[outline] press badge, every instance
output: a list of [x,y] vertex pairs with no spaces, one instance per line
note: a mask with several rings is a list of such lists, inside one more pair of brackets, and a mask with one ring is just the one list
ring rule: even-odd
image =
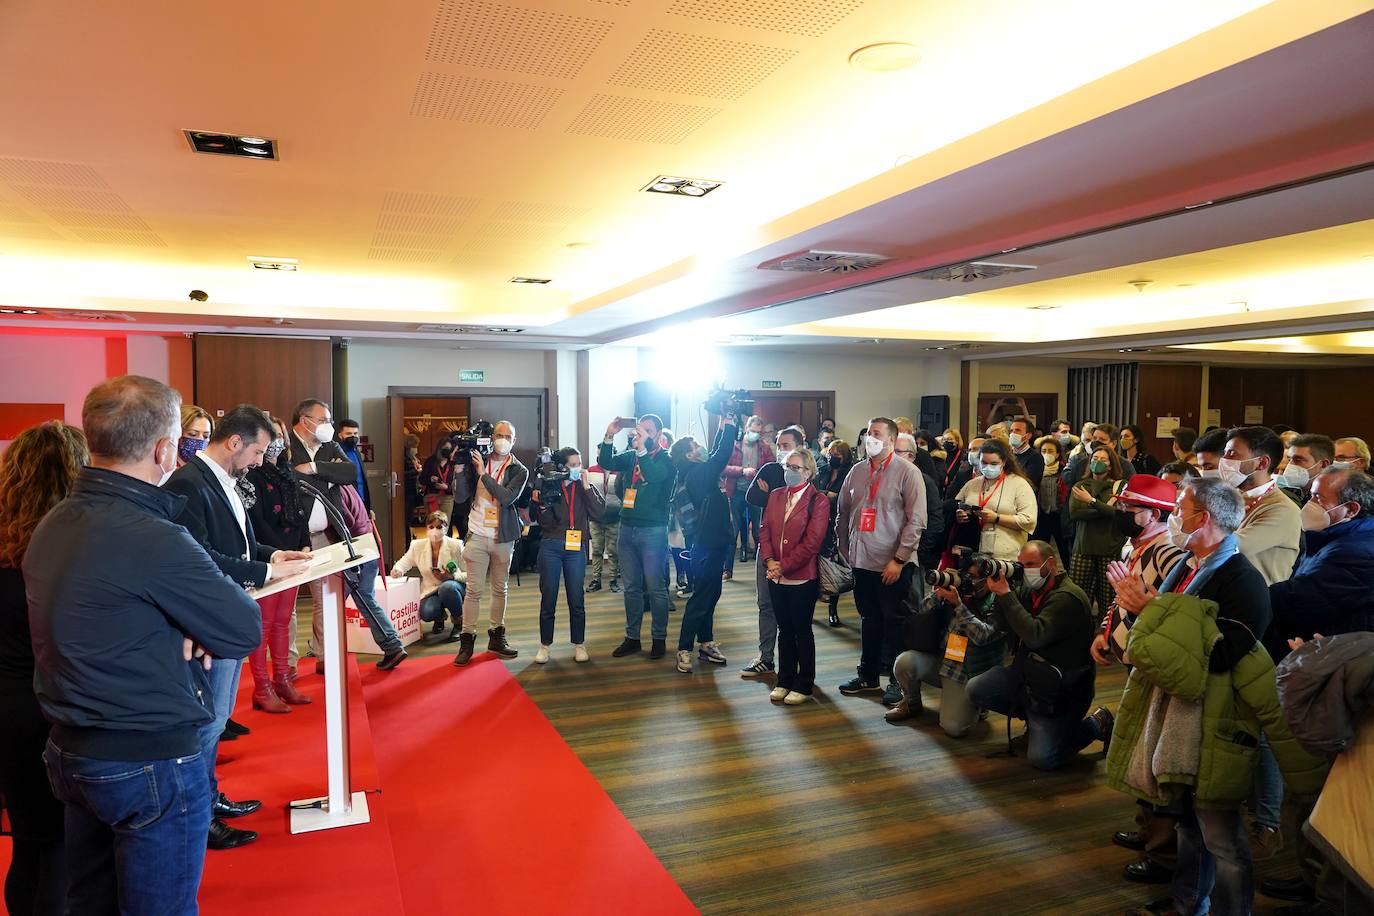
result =
[[862,532],[871,532],[875,531],[876,525],[876,508],[869,507],[861,509],[859,529]]
[[632,509],[635,507],[636,489],[632,488],[627,488],[622,499],[622,509]]
[[965,659],[968,641],[968,637],[952,633],[948,635],[945,655],[945,659],[954,662],[963,662]]
[[565,533],[565,551],[581,551],[582,547],[582,536],[583,532],[579,529],[567,529]]
[[484,512],[484,525],[496,527],[499,523],[499,512],[497,506],[486,506]]

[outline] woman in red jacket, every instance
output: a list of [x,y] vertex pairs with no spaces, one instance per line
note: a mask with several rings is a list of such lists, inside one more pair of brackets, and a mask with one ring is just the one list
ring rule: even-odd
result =
[[813,455],[804,447],[781,456],[786,486],[773,490],[764,511],[760,540],[761,556],[767,567],[768,586],[778,627],[778,662],[776,686],[769,698],[795,707],[811,699],[816,667],[812,620],[819,595],[818,558],[830,525],[830,501],[811,484],[817,471]]

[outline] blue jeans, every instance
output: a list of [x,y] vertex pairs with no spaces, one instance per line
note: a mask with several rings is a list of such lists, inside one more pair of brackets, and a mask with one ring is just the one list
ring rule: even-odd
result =
[[214,720],[198,729],[201,747],[200,758],[206,768],[210,793],[212,800],[218,792],[215,772],[217,749],[220,737],[232,712],[242,669],[242,660],[226,659],[214,659],[211,669],[206,675],[211,700]]
[[[742,550],[757,549],[762,519],[762,509],[748,504],[745,497],[748,487],[753,481],[740,477],[737,482],[735,495],[730,501],[731,517],[738,535],[739,546]],[[736,557],[733,543],[731,549],[725,560],[724,569],[733,573]]]
[[403,648],[401,641],[385,611],[377,604],[375,597],[375,582],[378,572],[378,561],[374,560],[357,567],[357,592],[355,600],[361,615],[367,622],[372,636],[382,654],[390,654]]
[[726,557],[733,554],[733,544],[707,548],[697,542],[689,552],[691,574],[696,585],[692,595],[688,598],[681,624],[678,647],[679,651],[691,651],[695,642],[704,643],[714,641],[713,624],[715,608],[722,591],[722,571]]
[[212,793],[206,777],[207,767],[199,754],[171,759],[143,761],[107,761],[67,754],[50,739],[43,754],[54,795],[65,804],[65,836],[70,882],[66,912],[84,914],[195,914],[210,822]]
[[585,640],[585,606],[584,591],[587,563],[586,549],[567,551],[561,538],[541,539],[537,562],[537,568],[541,595],[540,608],[540,641],[543,646],[552,646],[555,624],[555,614],[561,577],[563,582],[569,609],[571,644],[580,646]]
[[1196,809],[1190,793],[1185,811],[1178,825],[1178,861],[1169,893],[1178,909],[1185,913],[1209,912],[1214,916],[1250,913],[1253,896],[1253,866],[1243,819],[1238,806],[1224,809]]
[[756,582],[757,604],[759,611],[759,648],[760,658],[767,663],[772,663],[774,659],[774,651],[779,631],[774,612],[769,584],[766,574],[767,568],[760,554],[756,559]]
[[[1055,770],[1064,765],[1086,746],[1101,737],[1095,720],[1077,715],[1049,716],[1027,712],[1025,718],[1027,724],[1028,744],[1027,757],[1030,764],[1040,770]],[[1013,695],[1016,688],[1009,667],[996,667],[969,680],[967,686],[969,700],[976,707],[1007,715],[1019,698]]]
[[626,639],[640,641],[646,594],[651,614],[651,638],[666,640],[669,608],[665,571],[668,551],[666,526],[639,527],[621,523],[618,543],[626,616]]
[[455,627],[461,630],[462,622],[462,609],[466,591],[466,584],[453,580],[441,582],[436,591],[421,600],[419,610],[421,621],[432,622],[442,620],[445,610],[449,613]]
[[1252,810],[1255,821],[1261,825],[1278,829],[1281,822],[1281,809],[1284,797],[1284,781],[1276,759],[1266,737],[1261,735],[1253,789]]

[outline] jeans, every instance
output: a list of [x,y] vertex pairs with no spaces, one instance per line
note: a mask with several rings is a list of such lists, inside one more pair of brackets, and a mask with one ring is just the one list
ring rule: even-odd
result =
[[963,738],[978,721],[979,711],[969,699],[967,684],[940,675],[941,657],[935,654],[908,650],[900,654],[895,661],[893,671],[894,678],[901,687],[905,698],[917,708],[921,705],[920,687],[922,683],[940,688],[939,724],[947,735],[954,738]]
[[1253,867],[1243,818],[1238,806],[1225,809],[1196,809],[1190,794],[1178,827],[1178,864],[1169,891],[1177,908],[1186,914],[1205,910],[1210,895],[1210,915],[1221,916],[1250,913],[1253,895]]
[[678,581],[688,581],[689,561],[684,556],[686,548],[670,548],[673,564],[677,577]]
[[769,581],[768,589],[776,619],[778,639],[778,658],[776,686],[807,695],[813,693],[816,662],[815,641],[812,626],[815,608],[819,595],[819,580],[812,580],[800,585],[784,585]]
[[375,582],[378,572],[378,561],[374,560],[357,567],[357,594],[354,599],[363,618],[367,621],[372,636],[383,655],[389,655],[403,648],[401,641],[387,614],[375,600]]
[[869,682],[876,682],[882,674],[890,673],[899,641],[899,611],[901,601],[907,596],[914,567],[906,565],[897,581],[890,585],[882,584],[880,572],[857,568],[853,569],[855,604],[860,615],[861,659],[858,669],[859,676]]
[[126,914],[178,916],[197,913],[196,897],[201,878],[210,821],[212,793],[206,777],[208,767],[198,754],[172,759],[137,761],[106,761],[67,754],[51,738],[43,754],[53,792],[65,805],[66,849],[71,879],[66,912],[81,914]]
[[1284,797],[1284,781],[1276,759],[1266,737],[1261,735],[1253,788],[1252,810],[1256,823],[1268,827],[1279,829],[1281,821],[1281,809]]
[[640,640],[646,595],[651,613],[651,638],[666,640],[669,608],[664,563],[668,553],[666,526],[639,527],[621,523],[618,544],[623,582],[626,617],[626,639]]
[[[1027,712],[1025,718],[1027,724],[1028,742],[1027,758],[1032,766],[1041,770],[1053,770],[1063,766],[1083,748],[1101,738],[1096,721],[1074,714],[1051,716]],[[1009,667],[996,667],[973,678],[967,684],[968,697],[974,706],[1008,715],[1018,697],[1013,695],[1016,689]]]
[[779,633],[779,626],[775,616],[772,595],[766,574],[767,568],[761,556],[756,559],[756,590],[759,613],[759,656],[764,662],[772,663],[774,659],[774,649]]
[[215,771],[218,742],[233,708],[243,664],[242,660],[226,659],[214,659],[210,670],[206,675],[213,706],[214,719],[199,729],[201,750],[200,757],[206,767],[211,799],[218,793]]
[[696,643],[714,642],[713,625],[715,609],[722,591],[721,577],[726,557],[733,553],[733,545],[705,547],[698,543],[690,551],[691,574],[697,586],[687,601],[681,624],[678,651],[690,651]]
[[[753,480],[740,477],[737,482],[735,495],[730,501],[731,517],[738,532],[739,547],[744,552],[758,547],[762,516],[762,509],[748,504],[744,496]],[[735,554],[733,547],[726,559],[724,568],[732,573],[735,565]]]
[[467,542],[464,554],[467,576],[467,589],[463,612],[463,633],[474,634],[476,630],[476,621],[481,612],[481,604],[486,585],[491,584],[492,598],[489,619],[491,629],[503,626],[506,607],[508,582],[514,545],[514,541],[499,543],[484,535],[473,533]]
[[620,579],[619,549],[618,542],[620,526],[619,520],[605,523],[589,520],[591,556],[589,562],[589,573],[592,581],[601,582],[604,555],[609,564],[612,581]]
[[541,540],[537,559],[540,593],[540,641],[542,646],[552,646],[555,626],[555,613],[561,576],[568,604],[571,642],[575,646],[585,642],[585,604],[584,589],[588,554],[582,549],[567,551],[561,538],[546,538]]
[[466,591],[466,584],[455,580],[442,581],[436,591],[421,600],[419,610],[421,620],[427,622],[442,620],[446,610],[449,614],[455,626],[461,627],[462,612]]

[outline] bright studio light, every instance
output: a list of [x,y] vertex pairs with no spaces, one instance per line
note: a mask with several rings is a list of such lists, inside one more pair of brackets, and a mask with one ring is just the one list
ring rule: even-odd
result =
[[675,392],[706,392],[724,376],[719,354],[712,342],[695,340],[688,338],[669,346],[661,346],[653,351],[652,376],[656,382]]

